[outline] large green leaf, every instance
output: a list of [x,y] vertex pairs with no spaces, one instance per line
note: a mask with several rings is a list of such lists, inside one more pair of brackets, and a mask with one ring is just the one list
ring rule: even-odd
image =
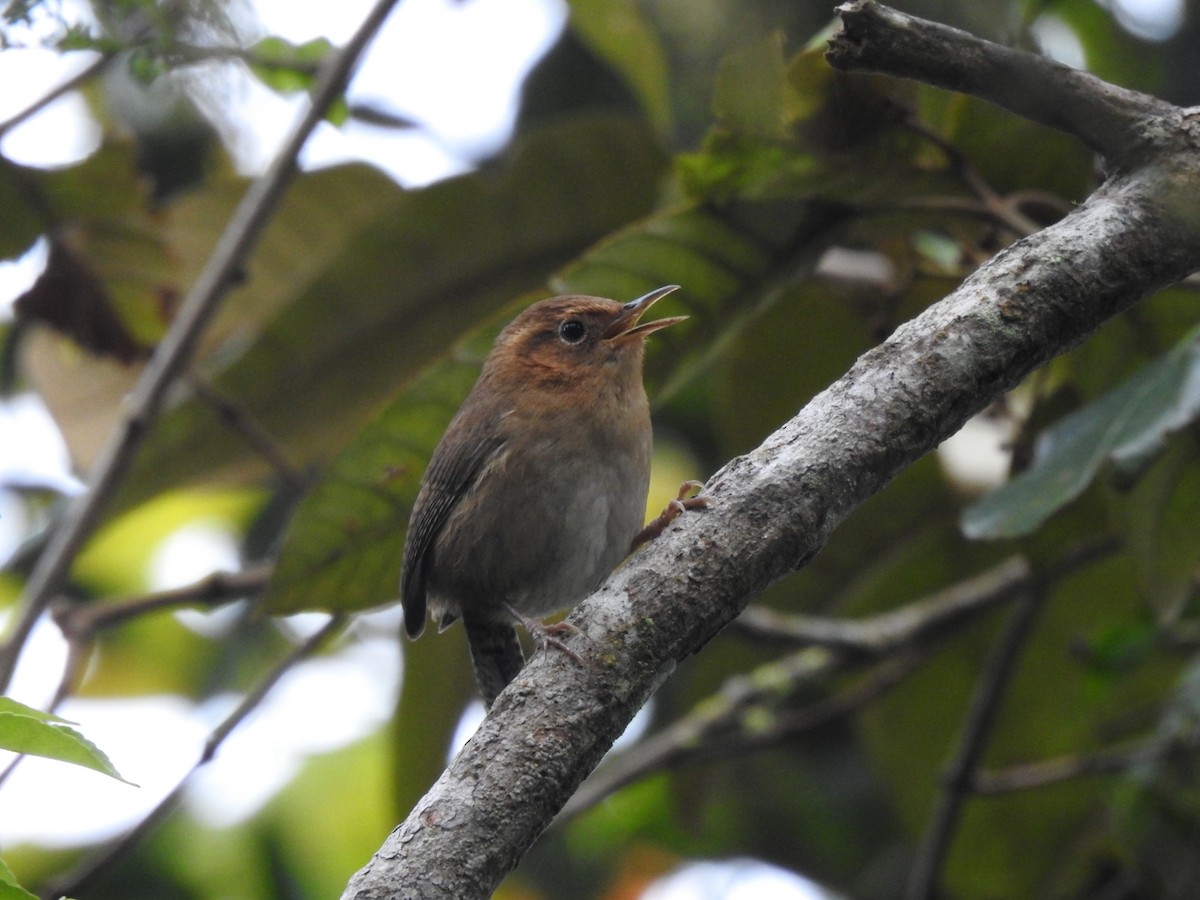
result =
[[66,720],[37,710],[6,697],[0,697],[0,748],[17,753],[39,756],[83,766],[124,781],[104,753],[81,734],[70,727]]
[[79,165],[53,170],[21,166],[0,157],[0,203],[5,212],[0,224],[0,258],[14,257],[24,251],[40,235],[57,228],[108,223],[110,227],[137,215],[149,218],[145,205],[148,188],[139,178],[136,166],[136,151],[132,143],[109,140]]
[[1109,393],[1058,423],[1038,439],[1033,466],[965,511],[962,521],[963,531],[972,538],[1017,537],[1031,533],[1051,515],[1081,494],[1093,481],[1104,463],[1109,461],[1130,474],[1139,470],[1160,450],[1167,435],[1191,423],[1200,413],[1200,329],[1196,329],[1182,342]]
[[660,41],[639,5],[631,0],[570,0],[570,26],[579,38],[621,76],[637,97],[646,116],[659,132],[665,134],[672,127],[667,58]]
[[[597,116],[535,131],[501,167],[448,180],[419,191],[404,191],[364,166],[345,167],[307,174],[294,187],[249,266],[249,284],[232,296],[227,316],[216,325],[231,337],[206,365],[216,389],[262,426],[297,465],[334,453],[389,394],[424,367],[473,321],[544,281],[551,272],[600,235],[647,211],[661,174],[662,158],[642,126],[627,119]],[[217,422],[210,407],[191,398],[163,418],[144,447],[121,502],[128,504],[170,484],[204,477],[224,480],[245,479],[265,470],[264,462]],[[211,208],[179,212],[176,238],[182,245],[191,216],[206,222],[224,221],[214,208],[225,206],[220,196],[209,193],[193,203]]]
[[15,877],[4,862],[0,859],[0,900],[37,900],[36,895],[25,890],[20,886]]

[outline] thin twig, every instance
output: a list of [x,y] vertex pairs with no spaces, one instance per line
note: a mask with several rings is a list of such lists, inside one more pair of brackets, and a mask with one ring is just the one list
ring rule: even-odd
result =
[[89,488],[69,505],[30,577],[18,615],[0,655],[0,692],[6,690],[25,642],[52,597],[58,592],[79,550],[100,519],[142,441],[159,414],[171,384],[188,363],[207,324],[263,232],[294,173],[298,156],[308,137],[341,92],[362,52],[398,0],[379,0],[348,44],[329,60],[311,93],[309,107],[270,166],[250,187],[237,208],[206,265],[181,306],[174,323],[148,363],[130,397],[121,423],[114,431],[98,459]]
[[[731,679],[711,698],[698,706],[692,713],[611,761],[579,789],[563,809],[564,818],[579,814],[619,789],[665,767],[730,752],[745,752],[768,746],[830,720],[851,714],[895,685],[923,659],[919,651],[987,611],[1030,589],[1032,576],[1027,560],[1014,556],[988,570],[889,613],[855,621],[783,614],[764,607],[749,607],[730,627],[753,637],[804,645],[807,649]],[[884,659],[895,656],[860,683],[839,694],[793,710],[785,706],[806,687],[855,661]],[[1111,553],[1115,546],[1108,541],[1087,543],[1063,556],[1054,571],[1061,576]],[[750,709],[769,708],[770,728],[750,730],[743,727]]]
[[933,815],[909,878],[907,894],[908,900],[927,900],[936,896],[938,881],[977,768],[991,736],[1007,688],[1015,671],[1017,660],[1027,642],[1045,599],[1046,587],[1043,582],[1028,586],[1026,595],[1017,603],[1003,632],[992,649],[981,673],[954,756],[949,766]]
[[[83,605],[64,601],[50,612],[67,641],[67,658],[55,692],[46,709],[53,714],[75,690],[81,681],[87,665],[95,636],[98,631],[117,626],[140,615],[168,609],[202,606],[214,607],[264,590],[273,572],[273,565],[263,564],[234,573],[215,572],[192,584],[115,603],[94,603]],[[0,785],[6,782],[25,755],[18,755],[0,773]]]
[[296,648],[269,673],[208,736],[198,760],[173,789],[133,829],[86,860],[58,881],[44,887],[39,895],[46,900],[73,895],[101,870],[132,849],[175,808],[188,784],[197,771],[213,759],[223,742],[262,701],[268,693],[290,669],[313,654],[342,629],[345,620],[344,616],[334,615],[324,626]]
[[267,562],[234,573],[217,571],[189,585],[114,602],[81,604],[65,602],[53,609],[53,617],[69,641],[88,641],[99,631],[114,627],[143,614],[161,610],[192,607],[215,607],[258,593],[265,588],[273,572],[273,566]]
[[117,56],[113,53],[103,53],[80,71],[52,89],[44,95],[0,124],[0,139],[26,121],[66,94],[78,88],[109,66]]
[[957,626],[963,619],[1007,600],[1028,586],[1030,575],[1029,563],[1021,557],[1013,557],[986,571],[891,612],[860,620],[844,620],[786,614],[760,606],[750,607],[729,627],[756,637],[822,646],[873,658],[884,656],[901,647],[935,638],[940,634]]
[[581,786],[560,812],[559,822],[581,814],[615,792],[651,774],[670,767],[730,755],[738,755],[771,747],[802,733],[854,714],[900,683],[925,658],[919,653],[909,653],[887,661],[842,692],[795,709],[780,709],[791,697],[834,672],[846,659],[840,654],[811,647],[776,663],[765,665],[749,675],[730,679],[715,697],[703,702],[695,712],[639,744],[603,768]]
[[1183,749],[1193,753],[1200,743],[1200,734],[1193,730],[1182,734],[1155,735],[1124,747],[1108,749],[1089,754],[1076,754],[1013,766],[998,770],[977,772],[971,786],[973,791],[982,795],[997,795],[1040,788],[1080,778],[1123,773],[1140,766],[1153,765],[1174,750]]
[[1001,196],[991,187],[961,150],[937,131],[911,115],[905,122],[905,126],[938,148],[945,157],[955,173],[975,195],[987,214],[1016,235],[1022,237],[1035,233],[1041,226],[1023,214],[1017,204]]
[[298,468],[294,466],[271,436],[254,417],[216,389],[203,377],[194,371],[189,370],[186,376],[188,382],[200,400],[208,404],[225,424],[242,436],[252,449],[265,459],[280,477],[291,486],[298,488],[303,484],[303,476]]
[[838,654],[821,648],[808,648],[759,667],[754,672],[729,678],[716,693],[702,702],[687,716],[640,743],[624,755],[613,760],[582,786],[567,803],[559,816],[564,820],[589,809],[605,797],[652,772],[665,767],[698,747],[712,735],[736,730],[750,708],[776,702],[831,674],[838,661]]

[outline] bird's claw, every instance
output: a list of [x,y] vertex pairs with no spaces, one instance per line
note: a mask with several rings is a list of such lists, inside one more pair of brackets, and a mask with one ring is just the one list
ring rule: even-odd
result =
[[692,492],[702,490],[703,484],[698,481],[688,481],[681,484],[676,498],[671,500],[660,515],[644,527],[634,538],[631,544],[631,552],[646,543],[656,538],[684,511],[706,509],[712,504],[710,498],[703,495],[689,496]]
[[508,612],[515,617],[541,650],[553,647],[571,658],[581,665],[586,665],[585,659],[559,636],[572,636],[582,633],[580,629],[565,621],[548,624],[534,618],[526,616],[507,603]]

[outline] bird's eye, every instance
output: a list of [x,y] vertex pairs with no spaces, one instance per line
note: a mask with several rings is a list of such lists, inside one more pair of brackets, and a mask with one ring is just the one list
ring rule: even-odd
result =
[[566,342],[570,344],[576,344],[582,341],[586,337],[587,331],[585,324],[581,321],[577,319],[569,319],[564,321],[559,325],[558,332],[559,336]]

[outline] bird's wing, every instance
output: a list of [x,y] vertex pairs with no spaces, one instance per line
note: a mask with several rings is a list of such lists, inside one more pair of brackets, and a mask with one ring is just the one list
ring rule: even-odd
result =
[[448,429],[434,453],[415,503],[406,540],[400,588],[406,631],[413,639],[422,633],[426,616],[427,567],[433,547],[445,524],[460,501],[471,489],[489,460],[503,449],[504,442],[496,428],[472,422],[469,417],[460,417]]

